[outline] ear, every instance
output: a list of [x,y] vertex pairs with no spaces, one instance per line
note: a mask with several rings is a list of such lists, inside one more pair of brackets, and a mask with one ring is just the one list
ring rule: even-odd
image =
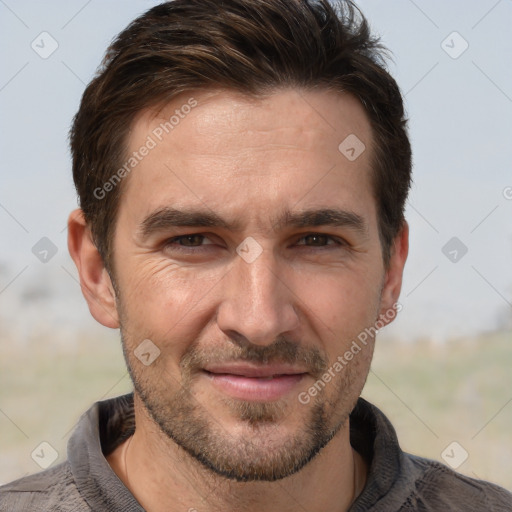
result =
[[115,328],[119,328],[119,319],[116,304],[115,291],[110,278],[105,268],[102,258],[93,241],[91,230],[87,224],[82,209],[75,209],[68,218],[68,246],[69,252],[77,268],[79,274],[81,289],[93,317],[104,326]]
[[[396,312],[400,311],[401,306],[397,306],[402,284],[403,271],[408,254],[409,244],[409,227],[406,221],[399,233],[395,238],[392,245],[389,264],[385,274],[381,296],[381,304],[379,314],[379,318],[385,325],[391,323],[396,316]],[[394,310],[394,315],[389,313]]]

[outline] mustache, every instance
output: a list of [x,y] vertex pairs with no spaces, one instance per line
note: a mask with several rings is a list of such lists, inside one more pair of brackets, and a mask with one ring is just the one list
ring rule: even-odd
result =
[[231,341],[225,345],[204,347],[194,344],[183,356],[180,361],[182,371],[190,374],[200,371],[206,364],[221,364],[237,362],[247,362],[265,365],[275,363],[282,363],[304,367],[308,373],[318,378],[328,369],[328,359],[319,349],[315,348],[302,346],[281,336],[269,346],[262,346],[251,344],[244,345],[236,344]]

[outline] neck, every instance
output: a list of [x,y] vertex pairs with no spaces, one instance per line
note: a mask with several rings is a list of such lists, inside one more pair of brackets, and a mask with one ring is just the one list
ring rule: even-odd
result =
[[363,489],[366,479],[367,468],[363,459],[350,445],[348,421],[326,447],[308,464],[300,471],[286,478],[273,482],[236,482],[215,474],[193,458],[157,429],[140,404],[135,403],[136,430],[134,435],[117,448],[107,459],[115,472],[147,512],[188,510],[205,512],[254,511],[282,512],[295,511],[299,508],[313,512],[339,512],[346,511]]

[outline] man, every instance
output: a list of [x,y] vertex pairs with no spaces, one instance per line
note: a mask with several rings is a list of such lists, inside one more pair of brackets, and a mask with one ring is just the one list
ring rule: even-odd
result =
[[94,319],[107,327],[120,328],[125,357],[135,393],[95,404],[82,418],[68,445],[68,462],[1,488],[0,510],[119,511],[311,511],[512,510],[512,494],[490,483],[467,478],[436,462],[402,453],[391,424],[379,410],[359,397],[369,371],[377,329],[395,318],[408,246],[408,228],[402,213],[410,184],[411,156],[401,96],[396,84],[383,67],[379,43],[370,36],[366,22],[347,1],[335,12],[326,0],[176,0],[151,9],[123,31],[109,49],[101,69],[85,92],[71,132],[74,177],[81,208],[69,215],[69,249],[79,271],[82,289]]

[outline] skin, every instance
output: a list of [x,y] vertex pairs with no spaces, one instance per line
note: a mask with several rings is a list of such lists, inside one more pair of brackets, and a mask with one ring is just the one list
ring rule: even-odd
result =
[[[114,239],[115,287],[105,268],[80,210],[69,215],[69,249],[79,271],[82,289],[94,318],[105,326],[121,329],[128,367],[135,382],[136,434],[107,457],[108,463],[147,511],[197,510],[292,511],[300,505],[307,511],[346,511],[364,486],[368,465],[350,445],[348,416],[358,399],[369,371],[374,344],[374,338],[307,404],[299,402],[299,393],[308,391],[322,373],[350,348],[352,341],[398,301],[408,248],[407,224],[393,242],[389,266],[384,266],[378,231],[377,211],[370,178],[372,143],[371,126],[360,103],[350,95],[331,92],[284,89],[257,100],[226,90],[199,91],[193,95],[198,104],[125,178]],[[303,373],[290,389],[274,399],[236,398],[202,369],[207,363],[245,360],[253,353],[252,366],[260,368],[275,362],[286,362]],[[237,227],[167,226],[143,237],[140,224],[153,212],[169,207],[213,212]],[[345,210],[363,220],[363,230],[350,225],[332,226],[323,224],[304,227],[276,224],[276,219],[286,208],[292,212],[325,208]],[[128,142],[129,153],[138,149],[157,126],[188,100],[191,94],[178,97],[162,108],[142,111],[134,121]],[[349,161],[337,147],[351,133],[365,143],[366,149],[355,161]],[[147,338],[160,349],[160,355],[146,367],[133,352]],[[263,251],[249,264],[235,250],[251,236]],[[194,447],[203,452],[210,447],[213,469],[192,454]],[[321,426],[330,439],[317,440],[307,431]],[[238,477],[221,475],[222,465],[239,469]],[[314,442],[326,444],[317,454],[312,453]],[[208,432],[202,446],[199,433]],[[177,240],[174,236],[203,235]]]

